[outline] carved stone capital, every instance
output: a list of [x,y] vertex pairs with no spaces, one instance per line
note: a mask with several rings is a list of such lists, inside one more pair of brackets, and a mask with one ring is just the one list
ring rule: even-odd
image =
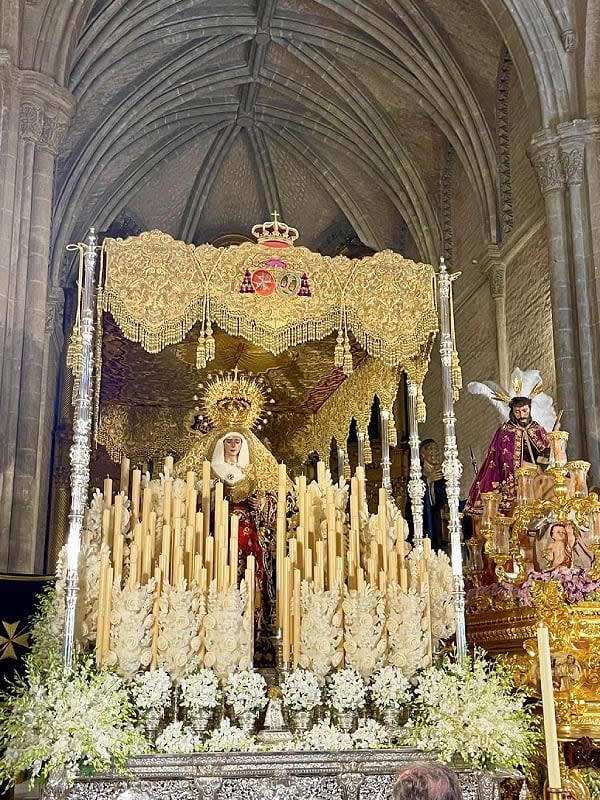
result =
[[494,299],[505,297],[506,291],[506,267],[504,263],[500,262],[495,262],[490,265],[488,272],[488,278],[490,285],[491,294]]
[[583,179],[585,158],[583,142],[562,148],[560,154],[562,168],[567,184],[572,185],[582,184]]
[[40,105],[32,101],[27,101],[22,104],[20,114],[20,134],[22,139],[35,142],[39,142],[43,127],[43,110]]
[[20,70],[17,75],[21,95],[20,134],[23,139],[33,141],[51,152],[56,153],[65,134],[75,109],[75,99],[71,93],[60,87],[49,77],[30,70]]
[[531,154],[531,160],[537,175],[541,192],[544,194],[549,192],[563,189],[565,184],[563,169],[560,152],[556,146],[551,148],[537,151]]
[[62,317],[64,309],[64,291],[59,287],[53,287],[49,292],[47,300],[46,309],[45,332],[50,333],[54,332],[57,328],[62,330]]

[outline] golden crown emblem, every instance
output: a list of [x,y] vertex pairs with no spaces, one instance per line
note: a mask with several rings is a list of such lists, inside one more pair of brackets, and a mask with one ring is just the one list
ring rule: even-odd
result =
[[271,220],[254,226],[251,231],[253,236],[257,239],[257,243],[269,246],[275,246],[279,247],[292,246],[294,242],[299,236],[298,230],[279,220],[279,215],[277,211],[273,211]]
[[260,429],[271,412],[265,410],[266,403],[274,403],[273,398],[268,397],[270,389],[260,384],[257,379],[240,375],[236,367],[231,373],[214,377],[209,375],[208,383],[198,385],[202,393],[202,409],[205,416],[216,429],[239,426],[249,429],[253,427]]

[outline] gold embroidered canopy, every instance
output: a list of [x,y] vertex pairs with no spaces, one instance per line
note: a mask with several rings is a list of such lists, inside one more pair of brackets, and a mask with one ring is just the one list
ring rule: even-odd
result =
[[[156,230],[125,239],[104,239],[103,273],[98,296],[99,309],[110,313],[99,328],[98,365],[102,362],[102,387],[96,386],[100,424],[96,436],[114,460],[125,454],[140,461],[168,452],[184,454],[202,431],[194,430],[194,387],[215,369],[234,369],[265,375],[273,393],[273,421],[262,436],[278,458],[300,465],[313,450],[327,454],[332,438],[344,448],[352,421],[366,435],[374,399],[391,412],[402,370],[418,387],[420,417],[424,417],[421,389],[438,323],[433,291],[434,269],[428,264],[416,263],[388,250],[354,261],[343,256],[327,257],[293,245],[298,232],[277,220],[252,229],[259,242],[225,247],[186,244]],[[391,413],[390,444],[397,444]]]
[[195,323],[201,322],[198,352],[199,367],[213,356],[212,325],[216,325],[232,335],[240,336],[275,355],[291,347],[311,341],[320,341],[337,330],[336,364],[351,373],[349,332],[367,353],[390,367],[400,367],[420,386],[425,374],[437,325],[433,288],[434,273],[432,266],[411,261],[390,250],[354,261],[343,256],[330,258],[300,247],[274,248],[261,243],[246,243],[225,248],[184,243],[156,230],[126,239],[107,239],[104,243],[106,258],[103,303],[127,338],[138,342],[149,352],[156,353],[168,345],[182,341]]

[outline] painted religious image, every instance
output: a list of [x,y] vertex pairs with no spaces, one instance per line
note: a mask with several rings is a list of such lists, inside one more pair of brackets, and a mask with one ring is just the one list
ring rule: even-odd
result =
[[533,559],[534,567],[537,571],[541,571],[563,567],[589,569],[592,565],[594,557],[586,541],[588,537],[588,531],[583,529],[571,520],[554,520],[542,521],[536,531],[529,534],[533,536]]

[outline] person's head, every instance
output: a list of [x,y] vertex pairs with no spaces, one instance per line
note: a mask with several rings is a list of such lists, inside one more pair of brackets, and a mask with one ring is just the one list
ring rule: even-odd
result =
[[242,436],[232,433],[223,440],[223,444],[224,456],[226,460],[237,459],[242,446]]
[[397,775],[392,792],[392,800],[461,800],[461,792],[457,777],[452,771],[440,764],[433,762],[416,762],[402,769]]
[[509,417],[510,421],[524,427],[528,425],[531,421],[531,398],[518,396],[511,399],[509,405],[510,412]]
[[439,447],[436,441],[430,437],[422,441],[419,448],[419,453],[422,461],[437,465],[441,464],[441,455]]

